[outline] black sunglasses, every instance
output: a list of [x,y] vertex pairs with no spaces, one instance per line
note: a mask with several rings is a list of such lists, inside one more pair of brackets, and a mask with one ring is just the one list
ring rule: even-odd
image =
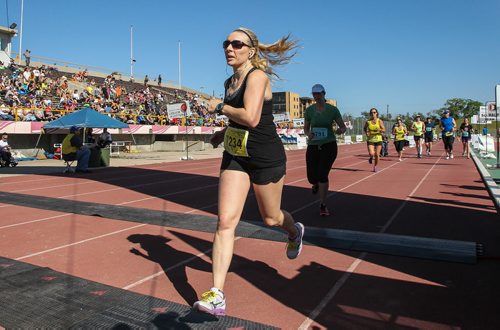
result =
[[371,111],[370,114],[377,114],[377,112],[375,111]]
[[231,45],[233,49],[240,49],[244,46],[250,47],[250,46],[239,40],[232,40],[234,41],[225,40],[222,45],[225,50],[229,45]]

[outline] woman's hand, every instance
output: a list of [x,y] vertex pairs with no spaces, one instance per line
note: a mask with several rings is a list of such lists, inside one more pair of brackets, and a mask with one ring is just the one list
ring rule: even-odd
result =
[[212,144],[213,148],[216,148],[224,141],[225,129],[224,130],[215,132],[211,137],[209,141]]
[[208,100],[208,112],[211,114],[215,113],[215,109],[218,104],[221,103],[221,100],[213,97]]

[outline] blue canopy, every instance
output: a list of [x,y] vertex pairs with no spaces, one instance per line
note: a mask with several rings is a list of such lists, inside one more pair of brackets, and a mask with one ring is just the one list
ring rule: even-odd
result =
[[48,123],[43,126],[44,129],[57,129],[64,128],[68,129],[73,126],[84,128],[128,128],[129,125],[118,120],[112,118],[107,115],[98,112],[90,108],[86,108],[69,114],[58,119]]

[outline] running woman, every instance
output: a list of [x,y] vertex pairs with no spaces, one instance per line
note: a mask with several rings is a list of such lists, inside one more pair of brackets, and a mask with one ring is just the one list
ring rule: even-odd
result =
[[426,152],[427,156],[431,156],[431,152],[433,141],[434,135],[435,123],[430,116],[426,118],[425,128],[424,139],[426,148]]
[[423,138],[425,127],[425,123],[421,121],[421,119],[420,115],[415,116],[415,120],[412,124],[411,129],[414,133],[414,140],[416,145],[417,157],[417,158],[421,158],[422,150]]
[[394,126],[392,134],[394,135],[394,142],[395,148],[398,154],[399,160],[399,161],[403,161],[402,160],[404,145],[406,140],[405,137],[408,133],[406,128],[403,123],[401,119],[399,118]]
[[294,220],[290,213],[281,209],[281,204],[286,168],[286,156],[282,142],[277,134],[272,112],[272,93],[270,76],[277,76],[273,69],[275,65],[287,63],[294,55],[293,50],[297,47],[296,42],[285,37],[272,44],[261,44],[253,31],[245,28],[238,28],[229,34],[222,44],[227,65],[232,67],[234,74],[224,82],[225,92],[224,102],[220,103],[215,99],[209,99],[209,112],[227,116],[230,124],[222,131],[216,132],[211,138],[212,145],[216,146],[224,141],[224,150],[219,178],[218,197],[218,220],[213,242],[212,257],[212,287],[202,295],[200,300],[193,304],[194,309],[214,315],[225,315],[226,307],[226,298],[223,290],[233,254],[236,228],[240,220],[250,187],[254,191],[261,217],[266,225],[280,228],[287,233],[286,256],[290,259],[296,259],[301,252],[303,244],[304,226]]
[[[312,94],[316,103],[312,105],[305,110],[304,123],[304,132],[308,138],[308,145],[306,153],[307,176],[309,181],[312,185],[313,194],[319,192],[320,208],[320,216],[326,216],[331,215],[325,203],[329,187],[329,173],[334,162],[337,156],[337,146],[335,134],[342,134],[346,131],[346,127],[338,108],[327,103],[325,99],[326,91],[322,85],[317,84],[312,87]],[[338,127],[335,133],[332,127],[336,124]]]
[[454,118],[450,117],[450,114],[448,110],[443,111],[443,116],[440,120],[440,127],[442,131],[442,137],[446,153],[446,159],[454,159],[453,153],[454,133],[456,130],[456,123]]
[[374,165],[373,170],[375,173],[377,170],[377,166],[379,162],[380,153],[382,148],[382,140],[383,142],[382,134],[385,133],[385,127],[383,122],[379,117],[378,119],[379,114],[377,108],[370,108],[370,119],[365,123],[364,127],[364,131],[367,137],[367,145],[369,156],[369,163]]
[[469,160],[470,156],[470,145],[471,135],[474,134],[474,130],[472,126],[469,122],[469,118],[464,118],[464,122],[461,124],[460,128],[461,136],[461,140],[463,147],[463,152],[462,156],[466,156]]

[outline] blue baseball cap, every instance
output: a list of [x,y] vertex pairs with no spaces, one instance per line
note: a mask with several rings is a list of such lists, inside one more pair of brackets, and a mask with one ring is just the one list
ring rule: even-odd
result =
[[326,92],[324,87],[320,84],[315,84],[312,88],[312,93],[324,93]]

